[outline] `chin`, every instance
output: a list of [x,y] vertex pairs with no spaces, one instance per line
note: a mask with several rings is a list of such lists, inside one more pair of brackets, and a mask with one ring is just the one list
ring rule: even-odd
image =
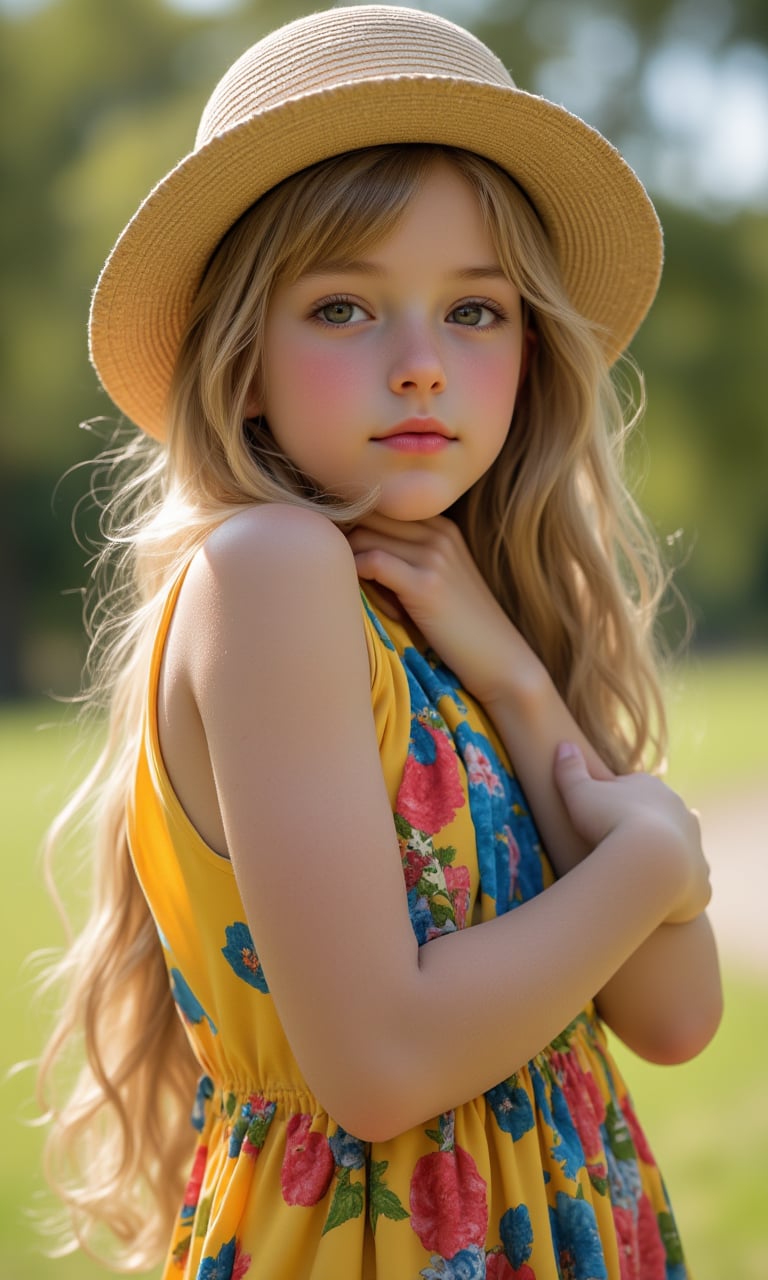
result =
[[426,485],[409,487],[406,492],[394,493],[383,492],[375,508],[378,514],[406,522],[424,521],[443,514],[453,506],[459,495],[454,493],[436,492],[434,486]]

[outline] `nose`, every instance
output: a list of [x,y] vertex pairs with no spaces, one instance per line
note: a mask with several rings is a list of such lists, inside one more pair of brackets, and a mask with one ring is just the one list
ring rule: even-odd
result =
[[446,383],[446,373],[443,360],[436,340],[425,325],[409,324],[400,335],[397,347],[392,359],[389,376],[389,388],[397,394],[438,394],[444,390]]

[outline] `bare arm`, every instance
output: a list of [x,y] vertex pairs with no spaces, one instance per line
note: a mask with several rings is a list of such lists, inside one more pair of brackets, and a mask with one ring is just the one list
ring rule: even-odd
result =
[[[190,683],[206,733],[227,841],[248,919],[283,1024],[304,1075],[326,1108],[349,1130],[369,1139],[386,1138],[472,1097],[505,1078],[552,1039],[669,914],[688,904],[699,871],[690,855],[685,808],[653,779],[627,779],[589,799],[588,809],[599,813],[600,837],[592,854],[538,898],[500,919],[435,940],[419,950],[409,919],[399,852],[379,760],[354,560],[344,539],[322,516],[274,506],[236,516],[214,535],[194,563],[183,588],[188,634],[178,632]],[[596,787],[576,757],[557,766],[570,806]],[[445,1054],[445,1028],[460,1025],[462,1032]],[[537,944],[543,932],[551,940],[543,955]]]
[[[688,1060],[703,1049],[715,1033],[722,1013],[722,996],[717,953],[712,930],[704,910],[708,886],[698,912],[691,920],[660,924],[598,991],[596,999],[601,1016],[636,1053],[652,1061],[671,1063]],[[590,843],[578,833],[548,765],[557,743],[566,740],[580,744],[593,778],[611,779],[610,773],[587,742],[551,682],[545,677],[540,684],[528,680],[523,692],[512,689],[489,710],[508,751],[539,824],[547,848],[554,851],[557,874],[563,875],[587,855]]]
[[[436,649],[488,711],[514,764],[557,875],[564,876],[590,853],[592,845],[575,824],[553,775],[552,764],[558,743],[568,741],[580,747],[592,778],[610,780],[613,776],[581,732],[542,665],[489,593],[455,525],[440,519],[407,527],[375,516],[352,536],[360,572],[394,589],[406,609]],[[711,928],[704,914],[708,889],[693,920],[661,924],[595,992],[602,1017],[640,1055],[659,1062],[683,1061],[695,1055],[709,1042],[720,1021],[722,1003],[718,961]],[[698,828],[692,825],[690,838],[698,844]],[[603,928],[603,918],[594,917],[598,927]]]

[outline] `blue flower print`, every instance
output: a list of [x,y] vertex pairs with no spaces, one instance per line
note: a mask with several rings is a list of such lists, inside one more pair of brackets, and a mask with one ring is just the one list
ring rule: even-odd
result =
[[677,1263],[671,1264],[667,1263],[666,1274],[666,1280],[688,1280],[688,1271],[683,1263]]
[[452,1259],[446,1259],[434,1254],[430,1261],[431,1265],[421,1271],[420,1276],[425,1280],[485,1280],[486,1272],[486,1254],[478,1245],[471,1245],[457,1252]]
[[206,1075],[202,1075],[199,1080],[190,1118],[191,1125],[197,1132],[201,1132],[204,1126],[206,1103],[213,1096],[214,1088],[212,1079]]
[[263,1146],[270,1128],[276,1109],[276,1104],[266,1099],[259,1094],[253,1093],[241,1105],[237,1118],[233,1120],[229,1136],[228,1155],[232,1158],[237,1158],[244,1149],[250,1155],[255,1157]]
[[605,1145],[605,1151],[609,1192],[612,1203],[620,1207],[628,1209],[636,1213],[639,1200],[643,1189],[639,1170],[636,1161],[630,1160],[618,1159],[608,1144]]
[[343,1168],[359,1169],[365,1166],[365,1148],[363,1142],[339,1126],[333,1136],[329,1138],[329,1144],[335,1164]]
[[507,1210],[500,1220],[500,1235],[506,1256],[512,1267],[517,1270],[526,1263],[531,1254],[533,1243],[533,1231],[528,1208],[524,1203]]
[[193,1025],[197,1025],[204,1021],[208,1022],[211,1032],[217,1035],[217,1029],[214,1023],[190,988],[186,980],[178,969],[172,968],[169,972],[173,998],[187,1021]]
[[437,708],[442,698],[447,696],[452,700],[460,713],[466,714],[466,705],[462,698],[460,688],[454,674],[438,660],[434,654],[430,654],[429,660],[414,647],[407,647],[403,653],[403,661],[410,689],[412,707],[414,711],[431,706]]
[[[457,726],[455,741],[466,769],[470,809],[476,833],[479,866],[483,893],[496,901],[496,915],[503,914],[513,906],[517,888],[525,901],[535,896],[543,889],[543,874],[540,843],[532,820],[528,813],[519,784],[502,763],[489,739],[463,722]],[[512,873],[514,863],[517,884],[513,884]]]
[[419,764],[434,765],[437,758],[437,751],[434,737],[418,719],[414,719],[412,724],[410,752]]
[[428,941],[429,935],[434,927],[434,921],[428,900],[425,896],[419,894],[415,886],[408,893],[408,905],[411,922],[418,944],[422,945]]
[[381,622],[373,610],[363,591],[361,591],[361,596],[364,609],[376,633],[384,646],[390,650],[394,651],[395,647],[385,630]]
[[550,1153],[560,1166],[567,1177],[576,1178],[584,1164],[584,1156],[581,1144],[562,1091],[557,1085],[552,1085],[552,1108],[547,1097],[546,1085],[539,1070],[535,1068],[531,1072],[536,1104],[546,1124],[553,1132],[554,1141]]
[[558,1084],[552,1084],[552,1113],[555,1131],[561,1141],[555,1145],[552,1153],[561,1165],[567,1177],[576,1178],[586,1163],[586,1157],[563,1090]]
[[558,1190],[555,1207],[549,1208],[550,1224],[556,1256],[561,1272],[572,1280],[609,1280],[593,1207],[587,1199],[571,1197]]
[[264,994],[270,994],[260,961],[256,953],[250,931],[244,922],[236,922],[225,927],[227,945],[222,948],[222,953],[238,977]]
[[196,1280],[242,1280],[250,1266],[251,1259],[250,1255],[242,1253],[238,1247],[236,1238],[234,1237],[220,1247],[218,1254],[214,1257],[209,1256],[202,1259],[197,1273]]
[[533,1128],[534,1122],[533,1110],[527,1093],[523,1087],[512,1084],[510,1079],[487,1091],[485,1096],[492,1108],[499,1127],[505,1132],[510,1134],[514,1140],[518,1140],[524,1134]]
[[230,1241],[222,1245],[216,1257],[209,1257],[202,1259],[198,1271],[197,1280],[230,1280],[234,1264],[236,1245],[234,1236]]

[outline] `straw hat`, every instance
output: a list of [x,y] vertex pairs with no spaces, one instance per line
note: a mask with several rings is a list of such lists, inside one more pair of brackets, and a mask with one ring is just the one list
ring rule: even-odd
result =
[[195,292],[210,256],[227,229],[262,194],[297,171],[342,152],[388,143],[436,143],[477,152],[510,173],[528,193],[552,242],[573,305],[605,334],[605,350],[612,360],[628,345],[656,293],[662,258],[661,231],[652,204],[634,173],[601,135],[561,107],[517,88],[500,61],[483,43],[457,25],[429,13],[397,7],[366,5],[321,12],[288,24],[251,47],[224,75],[204,110],[194,149],[152,190],[118,240],[96,284],[90,319],[90,358],[115,405],[150,435],[163,438],[165,404],[179,345]]

